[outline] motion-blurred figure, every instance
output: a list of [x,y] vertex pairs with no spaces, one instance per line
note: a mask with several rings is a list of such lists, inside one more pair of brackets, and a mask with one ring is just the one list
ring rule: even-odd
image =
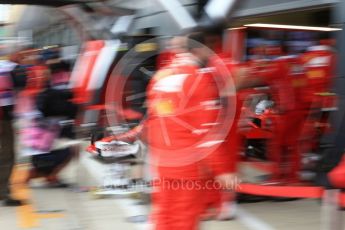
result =
[[[219,109],[216,104],[220,103],[218,89],[211,72],[204,67],[210,54],[208,49],[202,43],[194,44],[190,42],[189,46],[191,53],[180,54],[174,62],[173,67],[160,71],[153,79],[149,93],[151,118],[149,122],[148,135],[153,160],[157,160],[159,178],[161,182],[157,187],[158,198],[153,205],[157,208],[156,229],[197,229],[201,212],[204,208],[201,199],[205,191],[196,187],[198,183],[205,185],[203,181],[209,179],[209,173],[220,175],[224,173],[223,167],[213,167],[220,162],[217,158],[222,153],[212,148],[208,149],[203,149],[197,145],[213,127],[209,124],[215,124]],[[176,82],[179,86],[173,91],[168,90],[170,82]],[[210,151],[204,159],[200,159],[196,154],[203,155],[206,151]],[[204,109],[203,104],[207,107],[207,102],[213,102],[208,111]],[[194,108],[200,107],[192,112],[187,112],[188,108]],[[192,184],[191,188],[186,188],[188,183]],[[182,124],[188,124],[192,129]],[[206,123],[211,126],[203,127]],[[227,164],[226,160],[220,164]],[[204,35],[198,34],[198,38]],[[189,39],[195,40],[193,36]],[[197,135],[198,130],[202,131]],[[188,158],[193,160],[188,162]],[[205,167],[203,171],[199,169]],[[173,188],[174,183],[177,187]]]
[[306,93],[305,95],[310,103],[315,103],[318,105],[323,104],[319,101],[317,101],[320,97],[315,94],[322,93],[330,91],[332,79],[334,76],[335,67],[336,63],[336,56],[334,48],[332,46],[334,40],[330,38],[321,38],[318,45],[308,47],[305,53],[301,55],[301,60],[304,66],[308,82],[308,87],[306,87]]
[[[235,90],[232,73],[233,73],[235,68],[229,57],[223,52],[222,43],[222,38],[223,30],[220,28],[214,28],[214,29],[206,31],[198,42],[205,45],[205,51],[208,49],[206,61],[204,65],[212,70],[212,75],[216,78],[218,89],[222,103],[226,106],[231,106],[231,113],[234,115],[232,124],[230,124],[229,131],[223,143],[224,147],[219,149],[222,151],[226,148],[226,153],[222,156],[227,164],[226,166],[229,173],[236,173],[236,160],[239,150],[237,128],[237,121],[236,117],[238,102],[236,102]],[[203,212],[202,219],[205,220],[215,219],[222,220],[230,220],[235,218],[235,199],[234,192],[218,188],[210,188],[205,191],[206,192],[204,201],[205,205]],[[214,174],[209,174],[209,180],[213,180],[215,184],[216,182]],[[232,106],[235,102],[237,106]],[[228,128],[224,127],[224,131]]]
[[12,125],[13,115],[13,107],[15,103],[15,89],[18,84],[13,77],[13,72],[17,65],[19,61],[18,53],[16,53],[11,56],[11,61],[2,61],[0,64],[0,110],[1,114],[0,121],[0,145],[1,149],[0,158],[0,200],[2,200],[6,206],[18,206],[22,204],[22,202],[13,198],[11,195],[10,186],[10,178],[15,161],[14,130]]
[[[72,120],[75,118],[77,111],[77,106],[71,102],[72,96],[72,92],[68,89],[69,71],[69,65],[63,62],[50,64],[51,76],[49,86],[38,95],[36,105],[39,112],[41,113],[42,117],[37,120],[38,123],[42,124],[41,129],[44,133],[40,136],[47,137],[47,138],[35,141],[47,142],[46,146],[38,146],[33,143],[36,147],[42,147],[41,150],[46,150],[39,154],[32,156],[32,168],[27,179],[27,183],[32,179],[44,176],[49,186],[60,187],[68,186],[59,180],[58,175],[61,170],[66,166],[73,156],[73,150],[70,146],[66,145],[67,139],[74,139],[73,127],[73,123],[66,125],[66,120]],[[62,143],[56,144],[56,139],[62,139]]]
[[147,137],[151,163],[156,170],[158,174],[154,189],[153,207],[155,228],[160,230],[169,229],[197,229],[201,213],[204,209],[202,198],[205,194],[205,183],[211,178],[216,178],[217,183],[211,180],[210,186],[230,186],[233,182],[234,176],[229,168],[231,164],[226,154],[225,145],[218,145],[224,140],[218,140],[215,135],[210,134],[210,130],[221,125],[216,122],[221,110],[219,92],[211,68],[205,68],[212,53],[205,45],[203,34],[197,34],[190,37],[194,42],[188,43],[189,52],[179,53],[169,66],[158,71],[151,81],[148,90],[148,117],[145,123],[124,135],[109,137],[102,140],[108,142],[115,140],[125,140],[130,141],[139,132],[144,129]]
[[270,144],[269,155],[275,164],[276,170],[273,175],[273,179],[277,179],[282,182],[299,182],[299,173],[301,169],[301,155],[300,141],[301,135],[308,113],[308,109],[303,97],[303,90],[306,84],[304,71],[298,58],[289,56],[283,56],[274,61],[276,66],[272,74],[276,74],[269,79],[267,79],[273,90],[273,96],[274,100],[277,104],[277,112],[276,127],[274,135]]
[[38,93],[40,93],[46,86],[49,76],[49,71],[47,67],[44,63],[43,55],[40,55],[39,50],[35,49],[31,49],[21,53],[26,56],[25,61],[24,60],[25,65],[18,66],[14,72],[14,74],[18,80],[16,81],[21,81],[25,78],[25,85],[22,89],[18,91],[16,99],[17,101],[15,108],[15,113],[18,119],[28,119],[33,116],[37,113],[35,103],[36,98]]

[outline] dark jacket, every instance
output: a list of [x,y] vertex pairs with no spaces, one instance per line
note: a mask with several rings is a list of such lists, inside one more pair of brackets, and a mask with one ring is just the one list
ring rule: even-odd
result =
[[73,95],[71,91],[67,89],[57,89],[50,87],[49,87],[38,95],[37,100],[37,106],[38,110],[42,113],[44,117],[65,117],[68,119],[74,119],[77,113],[77,105],[71,102]]

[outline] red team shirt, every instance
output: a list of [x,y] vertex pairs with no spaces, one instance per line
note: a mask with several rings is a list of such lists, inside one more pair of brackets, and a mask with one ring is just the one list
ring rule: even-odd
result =
[[161,177],[181,179],[195,179],[203,177],[205,173],[212,171],[215,175],[231,171],[229,168],[230,162],[226,160],[226,147],[221,143],[225,140],[217,137],[217,132],[220,132],[220,125],[217,121],[220,115],[222,107],[220,103],[219,90],[214,78],[211,68],[200,68],[195,65],[185,65],[181,66],[167,68],[158,72],[152,80],[148,89],[148,119],[145,124],[149,145],[151,155],[153,159],[153,163],[157,164],[159,173]]

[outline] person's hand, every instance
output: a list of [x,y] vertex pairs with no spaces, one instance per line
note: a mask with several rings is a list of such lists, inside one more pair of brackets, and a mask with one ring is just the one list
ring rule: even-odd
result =
[[89,145],[86,149],[86,151],[92,154],[98,153],[97,152],[97,147],[96,149],[95,145]]
[[221,185],[223,189],[234,190],[236,190],[239,186],[240,180],[237,175],[238,174],[232,173],[223,173],[225,174],[221,174],[215,177],[216,182],[217,182]]

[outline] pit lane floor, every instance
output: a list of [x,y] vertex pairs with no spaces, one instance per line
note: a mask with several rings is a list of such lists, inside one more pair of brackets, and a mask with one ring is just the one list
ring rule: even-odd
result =
[[[18,208],[0,207],[0,230],[18,230],[22,229],[45,230],[111,230],[120,229],[133,230],[150,229],[150,224],[146,223],[134,224],[126,222],[126,217],[136,215],[148,213],[149,207],[144,205],[138,205],[138,200],[127,198],[117,198],[97,199],[89,192],[84,192],[82,188],[93,183],[95,175],[102,173],[100,163],[83,154],[80,160],[72,162],[70,166],[61,174],[65,181],[81,185],[77,187],[68,189],[55,189],[42,187],[38,181],[34,182],[29,188],[21,183],[22,182],[28,167],[27,163],[18,165],[14,171],[13,178],[13,187],[14,193],[17,197],[27,199],[29,204]],[[317,200],[297,200],[288,202],[265,202],[246,204],[240,204],[237,219],[232,221],[227,221],[223,222],[215,221],[203,222],[201,229],[210,230],[224,230],[228,229],[243,230],[288,230],[292,229],[297,230],[308,230],[321,229],[320,224],[321,206]]]

